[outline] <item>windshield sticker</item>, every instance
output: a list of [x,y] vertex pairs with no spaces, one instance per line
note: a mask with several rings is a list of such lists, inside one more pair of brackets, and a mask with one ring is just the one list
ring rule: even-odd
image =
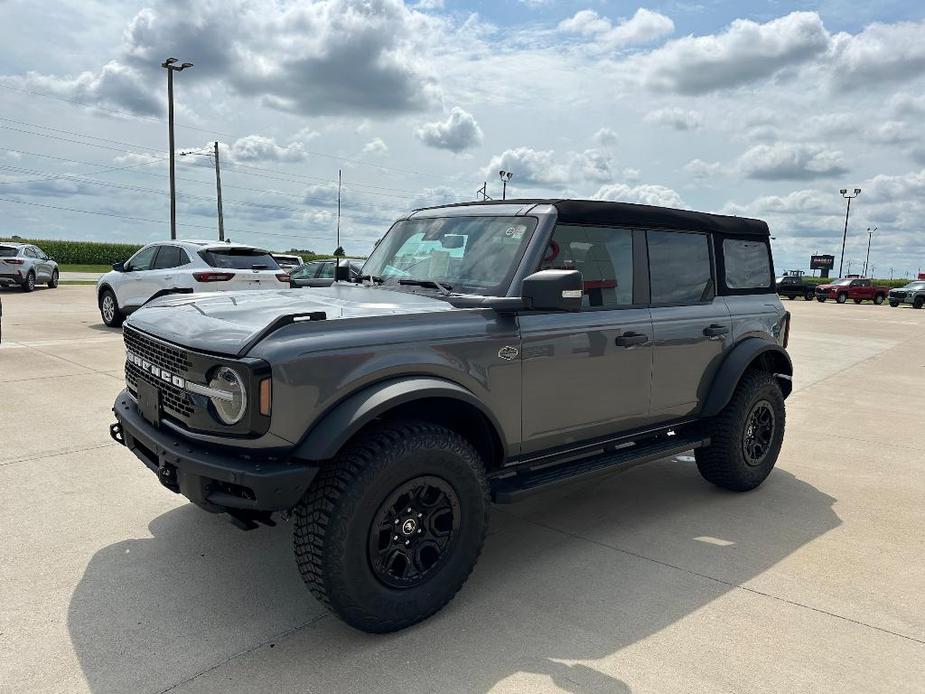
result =
[[521,240],[526,230],[526,226],[522,225],[513,225],[508,227],[505,231],[505,236],[509,237],[515,240]]

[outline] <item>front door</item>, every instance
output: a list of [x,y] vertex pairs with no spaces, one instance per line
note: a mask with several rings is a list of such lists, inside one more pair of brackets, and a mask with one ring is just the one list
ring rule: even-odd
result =
[[525,313],[520,315],[523,385],[522,452],[527,454],[548,448],[567,445],[627,430],[644,423],[648,415],[653,335],[649,309],[634,299],[634,234],[628,229],[561,225],[556,228],[541,269],[576,269],[582,271],[584,284],[583,309],[575,313]]
[[665,421],[693,414],[698,410],[731,338],[732,320],[725,300],[717,295],[709,234],[668,231],[647,231],[647,236],[651,295],[651,309],[655,341],[652,372],[652,416]]

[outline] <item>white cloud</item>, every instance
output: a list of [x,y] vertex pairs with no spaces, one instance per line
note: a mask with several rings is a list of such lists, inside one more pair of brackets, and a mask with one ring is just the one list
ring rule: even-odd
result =
[[411,6],[415,9],[425,11],[440,10],[444,9],[444,0],[419,0]]
[[575,182],[592,182],[599,183],[613,180],[610,157],[605,152],[595,149],[559,154],[552,150],[537,150],[527,147],[519,147],[505,151],[500,155],[494,156],[482,172],[484,176],[494,178],[499,170],[512,171],[516,183],[552,188]]
[[848,169],[845,164],[841,152],[827,149],[821,145],[794,143],[778,143],[771,145],[758,145],[746,151],[740,158],[738,163],[740,171],[747,177],[764,180],[802,180],[834,176],[846,173]]
[[445,204],[449,204],[459,202],[463,200],[456,189],[445,186],[439,186],[431,188],[426,188],[419,192],[411,201],[410,208],[415,209]]
[[701,114],[696,111],[674,107],[672,108],[664,108],[653,111],[647,114],[644,119],[647,123],[660,125],[673,128],[680,131],[693,130],[702,127],[703,123],[703,118]]
[[378,137],[364,145],[362,152],[366,154],[383,155],[388,152],[388,147],[384,141]]
[[592,199],[607,200],[679,208],[685,207],[685,203],[677,192],[670,188],[661,185],[645,184],[633,186],[622,183],[614,183],[601,186],[596,193],[592,195]]
[[613,129],[606,127],[602,127],[592,137],[593,142],[599,146],[606,147],[614,147],[618,142],[618,135]]
[[668,16],[640,7],[631,18],[622,20],[616,24],[592,10],[581,10],[571,17],[560,22],[558,27],[561,32],[581,35],[592,39],[599,48],[612,49],[635,45],[650,43],[674,31],[674,23]]
[[684,171],[691,175],[694,179],[704,179],[716,177],[723,173],[723,165],[718,162],[708,162],[695,158],[687,163],[684,167]]
[[307,156],[300,141],[284,147],[277,144],[274,138],[257,135],[250,135],[236,140],[230,145],[220,144],[220,148],[225,156],[232,161],[244,163],[265,162],[300,162],[306,160]]
[[483,133],[474,117],[466,111],[458,107],[453,107],[445,120],[427,123],[423,124],[415,130],[415,136],[426,145],[434,148],[445,149],[458,153],[482,143]]
[[671,41],[647,54],[631,59],[629,68],[638,72],[643,84],[656,91],[669,91],[684,94],[701,94],[721,89],[739,86],[755,80],[771,77],[784,68],[806,62],[824,53],[830,47],[830,36],[816,12],[796,12],[762,24],[747,19],[737,19],[722,33],[697,37],[689,36]]
[[919,22],[901,22],[893,24],[873,23],[857,35],[841,34],[834,37],[833,56],[831,76],[836,85],[842,89],[857,89],[880,86],[885,82],[894,82],[908,80],[925,72],[925,21]]

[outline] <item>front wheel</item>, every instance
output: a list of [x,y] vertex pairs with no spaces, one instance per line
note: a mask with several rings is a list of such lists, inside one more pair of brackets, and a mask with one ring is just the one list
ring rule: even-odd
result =
[[115,295],[110,289],[106,289],[100,294],[99,305],[101,317],[106,326],[116,328],[122,325],[124,319],[124,315],[119,308]]
[[885,298],[883,294],[878,294],[874,297],[873,301],[875,305],[880,305],[884,302]]
[[891,307],[895,308],[899,306],[899,301],[894,300],[890,300],[889,303],[890,307]]
[[706,480],[718,486],[735,491],[748,491],[760,485],[770,473],[776,462],[783,439],[785,420],[785,413],[783,393],[774,375],[765,371],[749,371],[743,376],[731,400],[719,414],[710,420],[707,427],[711,440],[710,446],[694,450],[699,472]]
[[816,297],[818,302],[823,303],[826,301],[826,297],[824,296],[818,296]]
[[847,294],[843,293],[839,293],[836,298],[837,303],[840,304],[844,304],[847,300]]
[[56,268],[52,273],[51,278],[48,283],[48,288],[54,289],[58,287],[59,283],[59,272]]
[[862,299],[855,299],[853,300],[855,304],[860,304],[862,303]]
[[919,296],[914,299],[913,304],[913,309],[921,309],[925,303],[925,297]]
[[488,488],[481,458],[468,441],[445,427],[423,422],[397,422],[363,434],[348,445],[336,461],[323,468],[295,512],[294,549],[299,571],[312,594],[349,625],[366,632],[383,633],[401,629],[426,619],[447,604],[467,580],[479,556],[487,530]]

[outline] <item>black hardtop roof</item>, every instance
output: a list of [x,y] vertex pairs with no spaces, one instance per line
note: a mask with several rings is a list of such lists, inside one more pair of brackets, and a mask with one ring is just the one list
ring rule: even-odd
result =
[[512,205],[552,205],[557,209],[559,222],[570,224],[593,224],[700,231],[708,231],[726,235],[769,236],[769,230],[766,222],[756,219],[683,210],[672,208],[612,201],[557,199],[509,199],[501,200],[468,202],[437,206],[423,209],[457,208],[469,206]]

